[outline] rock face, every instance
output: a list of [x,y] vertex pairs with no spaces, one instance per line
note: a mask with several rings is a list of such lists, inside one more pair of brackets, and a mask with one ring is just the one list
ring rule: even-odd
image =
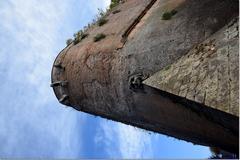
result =
[[[186,96],[173,88],[185,77],[175,78],[175,71],[170,68],[167,72],[160,71],[170,65],[179,66],[184,62],[186,68],[181,71],[185,74],[190,68],[195,66],[199,59],[202,68],[208,63],[213,64],[208,75],[214,78],[209,77],[207,82],[197,79],[206,88],[205,84],[215,83],[212,79],[216,78],[214,58],[222,56],[220,63],[224,64],[217,72],[225,71],[222,75],[229,71],[228,78],[237,76],[236,67],[229,60],[237,64],[238,54],[238,48],[229,49],[227,54],[221,54],[219,49],[231,45],[236,45],[238,40],[221,41],[222,36],[213,36],[219,44],[214,48],[219,50],[218,54],[210,54],[212,51],[193,57],[194,47],[211,36],[222,28],[238,15],[238,1],[229,0],[129,0],[113,9],[121,11],[115,14],[109,13],[107,17],[108,23],[100,27],[94,27],[88,31],[89,36],[77,45],[70,45],[60,52],[55,61],[52,72],[52,86],[59,101],[78,110],[157,132],[202,145],[215,146],[233,152],[238,152],[238,112],[234,106],[236,101],[227,100],[229,108],[220,111],[219,108],[224,108],[225,99],[215,104],[215,95],[226,95],[212,89],[205,102],[199,101],[201,95],[190,98],[192,94]],[[224,85],[228,84],[228,90],[226,94],[237,98],[237,79],[231,82],[222,77],[223,81],[219,84],[220,90],[224,90]],[[172,79],[166,79],[152,85],[154,81],[151,76],[159,71],[162,78],[170,75]],[[178,11],[170,20],[162,20],[162,14],[173,9]],[[107,37],[98,42],[93,42],[93,37],[100,33],[104,33]],[[141,82],[149,77],[145,82],[159,89],[146,86]],[[201,93],[208,92],[200,86]],[[190,58],[194,59],[191,63],[187,64]],[[166,84],[170,85],[167,89],[163,88]],[[196,72],[199,76],[206,73]],[[224,66],[232,68],[227,71]],[[184,87],[181,83],[177,89]],[[230,35],[235,37],[234,33]],[[227,56],[229,61],[225,60]]]

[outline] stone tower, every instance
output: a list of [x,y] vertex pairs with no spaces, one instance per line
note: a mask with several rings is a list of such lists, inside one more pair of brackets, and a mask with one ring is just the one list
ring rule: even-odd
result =
[[[235,0],[127,0],[109,11],[105,17],[107,23],[101,26],[95,25],[86,31],[88,36],[76,44],[72,43],[62,50],[55,60],[52,71],[52,85],[54,92],[60,103],[72,107],[77,110],[117,121],[171,136],[197,144],[218,147],[224,150],[236,153],[238,152],[238,140],[239,126],[238,121],[239,115],[238,104],[239,75],[238,26],[239,2]],[[167,21],[162,18],[164,13],[174,12]],[[96,35],[103,35],[101,40],[96,40]]]

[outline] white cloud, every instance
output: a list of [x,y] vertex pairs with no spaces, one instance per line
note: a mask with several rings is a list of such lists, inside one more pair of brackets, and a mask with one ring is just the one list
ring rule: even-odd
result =
[[142,130],[138,129],[128,125],[118,124],[118,128],[120,145],[120,149],[122,156],[122,157],[126,158],[130,157],[131,158],[141,158],[144,156],[150,156],[151,158],[152,153],[151,144],[151,140],[149,135],[147,135],[147,133]]
[[102,8],[106,8],[109,7],[109,6],[111,2],[111,0],[103,0],[103,4]]
[[0,137],[0,156],[26,157],[37,156],[69,158],[78,156],[81,149],[81,144],[79,138],[82,138],[78,128],[85,122],[86,117],[70,108],[66,109],[57,102],[52,90],[49,86],[51,69],[53,61],[57,54],[64,46],[63,32],[73,28],[70,24],[65,24],[71,18],[77,21],[79,13],[81,18],[86,20],[87,13],[86,10],[94,11],[95,14],[97,8],[106,7],[110,1],[104,0],[99,3],[99,0],[94,0],[87,3],[82,0],[78,1],[81,10],[72,11],[75,0],[6,0],[0,2],[0,15],[1,19],[0,28],[0,43],[2,46],[0,49],[0,74],[2,82],[0,84],[1,91],[0,94],[0,124],[1,128]]
[[76,128],[79,123],[83,123],[84,117],[78,123],[79,117],[77,112],[73,112],[73,109],[66,109],[58,104],[50,86],[49,88],[51,67],[58,50],[63,46],[59,45],[59,32],[63,22],[67,15],[67,8],[72,2],[68,0],[56,0],[52,1],[46,0],[10,0],[1,2],[0,9],[0,15],[1,19],[0,28],[0,41],[2,45],[0,52],[0,73],[2,82],[0,85],[1,89],[0,96],[0,123],[1,127],[0,138],[0,156],[24,156],[56,156],[60,157],[66,155],[73,157],[78,156],[78,151],[81,146],[80,141],[76,141],[81,134],[75,132]]
[[[103,120],[100,124],[100,128],[99,128],[95,138],[95,143],[104,143],[106,150],[106,151],[110,157],[115,158],[119,153],[120,152],[121,157],[129,159],[130,158],[151,158],[153,155],[152,151],[153,152],[152,148],[151,139],[147,131],[127,125],[121,123],[117,123],[109,121]],[[115,148],[113,147],[111,146],[115,146]]]
[[103,1],[95,0],[91,0],[91,3],[88,3],[89,7],[91,10],[91,12],[95,13],[96,11],[97,13],[97,9],[100,8],[107,8],[110,4],[111,0],[101,0]]

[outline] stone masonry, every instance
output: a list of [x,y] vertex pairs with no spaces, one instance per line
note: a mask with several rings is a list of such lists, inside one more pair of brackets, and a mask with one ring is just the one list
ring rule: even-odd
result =
[[[102,26],[93,26],[87,30],[88,36],[76,45],[72,43],[61,51],[54,62],[51,75],[52,86],[55,94],[60,103],[74,108],[74,109],[120,122],[177,138],[197,144],[216,147],[232,152],[238,152],[238,113],[236,97],[238,97],[238,43],[236,23],[232,20],[238,16],[238,1],[234,0],[126,0],[125,3],[120,4],[106,14],[107,23]],[[169,20],[163,20],[162,15],[167,11],[175,10],[178,12]],[[94,37],[101,33],[107,36],[100,41],[94,42]],[[226,24],[230,26],[224,28]]]
[[237,116],[239,115],[239,93],[238,95],[239,87],[239,46],[238,18],[236,18],[225,27],[203,42],[195,46],[189,53],[182,57],[176,62],[166,67],[152,76],[144,82],[146,84],[167,92],[174,94],[205,105],[231,114]]

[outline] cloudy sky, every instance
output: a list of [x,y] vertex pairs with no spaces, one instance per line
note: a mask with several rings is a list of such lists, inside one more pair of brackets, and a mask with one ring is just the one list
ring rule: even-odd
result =
[[29,158],[190,158],[205,158],[209,157],[210,153],[207,147],[199,146],[162,135],[153,133],[136,128],[100,118],[76,111],[70,108],[66,108],[58,103],[49,85],[51,68],[53,62],[60,50],[64,48],[66,39],[71,38],[73,34],[93,19],[97,12],[97,8],[106,8],[109,4],[111,0],[4,0],[0,0],[0,15],[1,19],[0,28],[0,80],[0,157]]

